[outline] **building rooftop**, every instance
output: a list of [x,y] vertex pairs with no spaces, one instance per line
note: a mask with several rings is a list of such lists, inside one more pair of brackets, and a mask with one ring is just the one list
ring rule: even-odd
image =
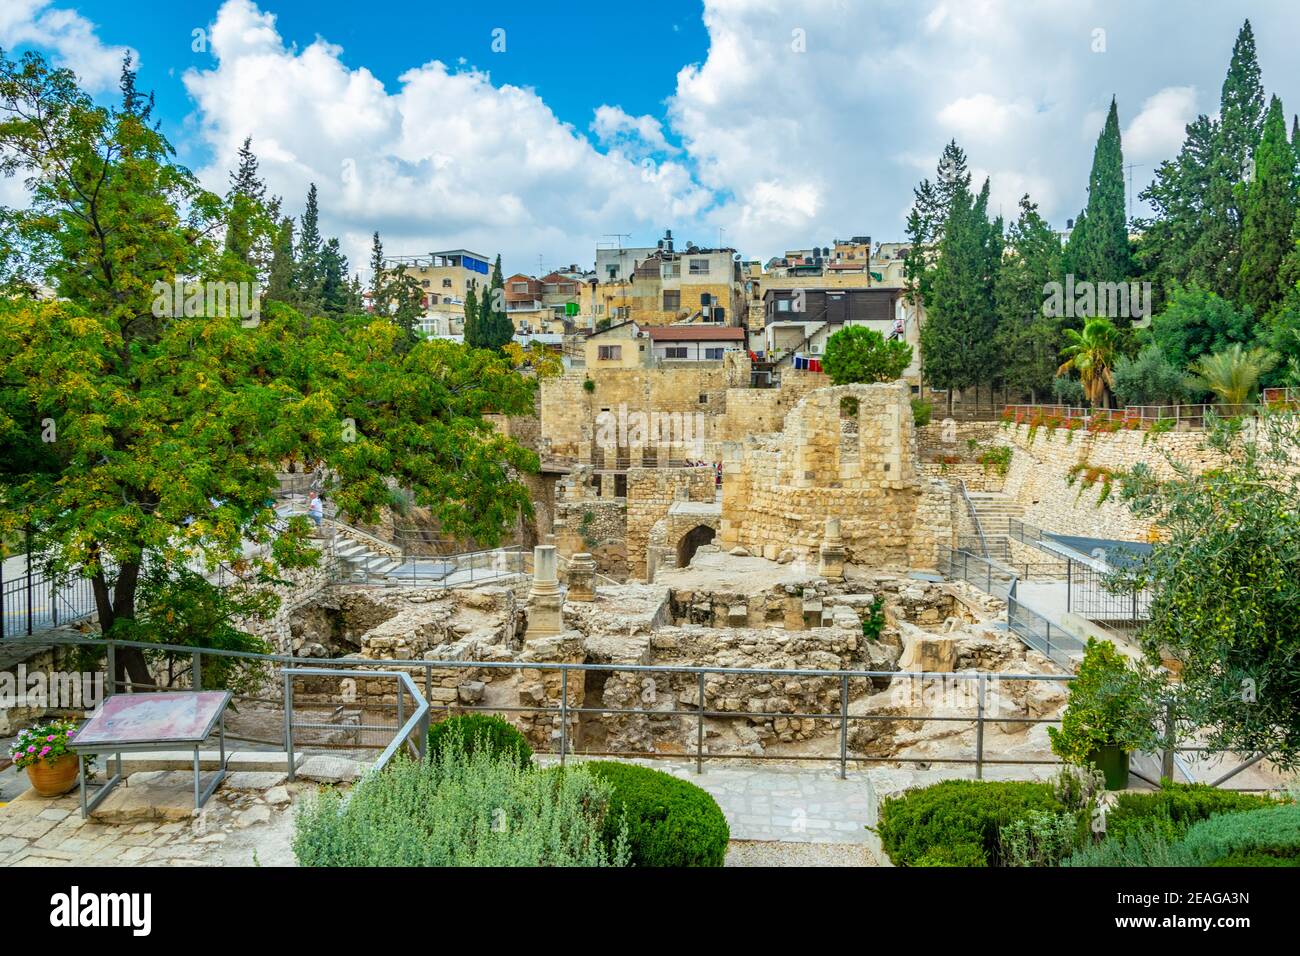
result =
[[726,340],[744,341],[746,337],[745,330],[735,327],[708,325],[693,325],[689,326],[673,326],[651,327],[648,331],[651,341],[696,341],[705,340],[709,341]]

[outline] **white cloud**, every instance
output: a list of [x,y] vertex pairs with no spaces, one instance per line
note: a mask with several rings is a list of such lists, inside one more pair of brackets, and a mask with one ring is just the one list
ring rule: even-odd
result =
[[986,93],[957,98],[945,106],[937,113],[937,120],[943,125],[953,130],[956,135],[968,141],[997,141],[1028,119],[1032,111],[1026,102],[1008,102]]
[[591,127],[601,145],[637,155],[658,152],[674,153],[680,151],[666,141],[660,120],[648,115],[632,116],[618,106],[602,105],[596,109]]
[[[502,251],[508,268],[535,268],[539,252],[549,264],[592,261],[595,242],[607,232],[647,232],[692,219],[712,201],[678,161],[643,164],[623,150],[599,151],[586,136],[559,120],[532,88],[493,84],[488,74],[432,61],[404,72],[391,92],[366,68],[348,66],[342,49],[321,38],[301,50],[286,45],[276,30],[274,16],[246,0],[226,0],[209,34],[215,65],[187,72],[183,81],[197,104],[196,127],[213,150],[214,163],[199,173],[211,189],[224,189],[228,169],[243,138],[250,135],[271,191],[285,196],[287,208],[298,211],[310,181],[319,188],[324,232],[339,235],[355,269],[367,260],[371,232],[378,228],[390,253],[416,254],[447,247],[468,247],[489,255]],[[657,125],[612,109],[604,113],[603,128],[612,135],[631,132],[646,142],[664,138]]]
[[97,36],[95,25],[75,11],[51,7],[52,0],[6,0],[0,7],[0,46],[9,49],[20,46],[38,47],[50,53],[55,64],[73,69],[87,89],[97,92],[113,88],[118,81],[124,55],[129,51],[138,62],[138,57],[129,47],[104,44]]
[[1123,142],[1127,159],[1141,159],[1159,161],[1176,154],[1185,139],[1186,127],[1197,115],[1196,105],[1197,97],[1195,88],[1190,86],[1164,88],[1144,101],[1140,112],[1123,132]]

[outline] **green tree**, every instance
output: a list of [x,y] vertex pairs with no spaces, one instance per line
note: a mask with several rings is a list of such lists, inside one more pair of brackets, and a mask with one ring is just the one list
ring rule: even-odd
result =
[[464,306],[464,345],[474,348],[483,348],[483,341],[480,328],[480,310],[475,286],[471,285],[467,290]]
[[1246,351],[1240,344],[1235,344],[1220,353],[1200,357],[1191,367],[1192,377],[1191,381],[1197,388],[1214,393],[1223,405],[1236,409],[1243,407],[1255,399],[1262,376],[1276,364],[1278,356],[1259,346]]
[[1071,235],[1066,257],[1068,269],[1074,273],[1077,281],[1100,283],[1123,282],[1133,273],[1133,263],[1128,234],[1125,201],[1125,187],[1121,138],[1116,101],[1113,97],[1106,120],[1096,143],[1089,180],[1087,206],[1081,214]]
[[226,266],[231,271],[242,271],[249,281],[260,281],[266,278],[273,244],[276,237],[279,204],[277,199],[267,200],[265,185],[259,175],[257,158],[252,150],[250,137],[245,139],[239,151],[237,169],[230,174],[230,187],[226,197],[226,212],[224,250],[230,261]]
[[1189,397],[1183,369],[1171,363],[1165,353],[1158,345],[1149,344],[1134,357],[1122,356],[1116,361],[1113,373],[1113,390],[1118,401],[1125,405],[1170,405],[1182,403]]
[[286,216],[281,219],[275,235],[268,273],[265,300],[291,304],[295,301],[294,225],[292,218]]
[[319,212],[317,186],[311,182],[297,233],[297,246],[295,252],[295,264],[294,285],[297,295],[294,305],[302,311],[312,314],[319,313],[324,307],[324,289],[325,281],[323,257],[324,244],[319,228]]
[[1236,343],[1247,344],[1251,339],[1251,321],[1249,312],[1240,310],[1231,302],[1197,285],[1187,287],[1175,286],[1163,311],[1153,318],[1150,332],[1152,340],[1176,368],[1185,369],[1203,355],[1221,351]]
[[955,200],[959,194],[969,194],[971,180],[965,152],[952,140],[944,147],[937,165],[935,181],[924,179],[914,190],[914,200],[906,225],[906,233],[910,248],[904,263],[905,280],[913,301],[923,301],[929,294],[933,267],[932,252],[941,240]]
[[1227,748],[1241,754],[1260,754],[1289,770],[1300,764],[1300,623],[1294,611],[1300,603],[1300,474],[1293,466],[1300,449],[1294,414],[1273,414],[1249,421],[1218,420],[1206,433],[1205,447],[1223,465],[1196,473],[1181,457],[1168,456],[1169,480],[1158,480],[1150,467],[1138,466],[1121,483],[1121,495],[1138,518],[1154,522],[1161,535],[1148,558],[1116,578],[1116,587],[1151,590],[1150,612],[1138,636],[1152,662],[1169,657],[1179,663],[1179,680],[1168,688],[1176,697],[1177,715],[1205,733],[1198,745]]
[[1295,153],[1287,138],[1281,101],[1275,95],[1271,101],[1259,146],[1254,155],[1254,174],[1245,190],[1239,302],[1257,316],[1264,316],[1283,293],[1278,281],[1282,261],[1294,247],[1292,231],[1297,215],[1296,168]]
[[1062,249],[1060,238],[1039,213],[1037,207],[1026,194],[1020,201],[1019,217],[1009,228],[1008,251],[999,264],[995,288],[998,321],[997,345],[1004,384],[1011,388],[1030,392],[1032,402],[1051,389],[1062,341],[1061,322],[1045,313],[1044,298],[1046,284],[1061,279]]
[[1107,318],[1088,319],[1081,331],[1072,329],[1064,330],[1066,344],[1060,353],[1064,360],[1057,370],[1058,376],[1077,372],[1085,396],[1094,407],[1111,407],[1109,397],[1114,384],[1113,369],[1121,354],[1118,330]]
[[[22,246],[56,298],[0,297],[0,534],[31,525],[35,552],[55,577],[89,578],[104,634],[139,633],[141,584],[150,569],[215,568],[219,563],[244,562],[253,584],[273,584],[285,570],[307,566],[317,559],[302,518],[283,526],[268,503],[276,487],[276,471],[287,458],[322,468],[338,482],[331,494],[343,513],[367,522],[391,501],[392,483],[411,489],[417,503],[430,508],[448,534],[491,545],[531,504],[516,474],[537,467],[536,456],[496,432],[482,416],[531,410],[533,385],[498,356],[441,342],[424,342],[395,361],[393,324],[364,316],[342,321],[307,316],[271,301],[254,327],[223,310],[192,316],[159,307],[158,282],[165,290],[178,275],[225,281],[223,252],[214,240],[227,210],[172,158],[172,150],[132,97],[115,111],[94,105],[67,70],[54,70],[33,53],[18,64],[0,56],[0,154],[3,171],[29,176],[31,207],[4,211],[2,242]],[[119,673],[138,685],[151,681],[143,654],[118,654]],[[249,545],[262,545],[262,557],[248,558]],[[50,428],[55,441],[38,440]]]
[[823,368],[835,385],[858,383],[891,382],[899,379],[913,359],[912,347],[900,339],[886,340],[880,332],[863,326],[849,326],[839,330],[828,338],[823,359]]
[[1210,160],[1206,176],[1205,208],[1189,256],[1192,267],[1188,278],[1226,299],[1237,299],[1242,266],[1242,236],[1245,196],[1240,184],[1250,175],[1251,158],[1260,140],[1265,114],[1265,102],[1252,27],[1247,19],[1239,32],[1222,89],[1219,117],[1215,125]]
[[499,350],[512,340],[514,333],[513,323],[506,311],[506,305],[500,255],[498,253],[491,275],[490,284],[479,304],[480,314],[478,331],[479,339],[478,347]]
[[995,333],[997,320],[994,286],[1002,249],[1001,219],[990,222],[987,216],[989,185],[987,179],[977,197],[962,189],[957,190],[939,248],[926,305],[928,318],[920,333],[926,379],[933,387],[946,389],[963,388],[997,380]]

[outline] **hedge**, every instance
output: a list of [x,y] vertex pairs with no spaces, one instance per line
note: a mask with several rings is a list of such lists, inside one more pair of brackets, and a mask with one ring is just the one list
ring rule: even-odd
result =
[[1116,803],[1106,814],[1107,838],[1122,840],[1140,828],[1153,829],[1164,834],[1173,842],[1191,825],[1219,814],[1260,809],[1273,805],[1273,801],[1266,796],[1216,789],[1203,784],[1167,784],[1156,792],[1122,792],[1117,795]]
[[1119,867],[1300,866],[1300,806],[1292,803],[1242,812],[1220,814],[1193,824],[1181,837],[1171,840],[1162,826],[1150,824],[1138,826],[1122,839],[1109,838],[1097,845],[1078,852],[1063,862],[1063,866]]
[[595,779],[611,785],[612,791],[605,819],[605,836],[612,846],[625,822],[630,865],[646,867],[722,867],[730,837],[727,821],[713,797],[698,786],[665,773],[636,765],[616,762],[593,762],[585,764]]
[[972,866],[998,866],[1003,864],[999,847],[999,829],[1014,821],[1027,819],[1032,811],[1063,812],[1067,810],[1057,801],[1049,784],[1028,782],[987,782],[964,780],[950,780],[906,792],[900,796],[886,799],[881,805],[878,825],[875,829],[892,862],[899,866],[953,865]]
[[454,716],[433,725],[428,733],[428,747],[430,758],[436,758],[449,744],[451,740],[457,739],[465,752],[470,755],[481,748],[496,756],[510,756],[518,766],[525,767],[531,764],[533,752],[522,733],[507,721],[496,715],[468,714]]

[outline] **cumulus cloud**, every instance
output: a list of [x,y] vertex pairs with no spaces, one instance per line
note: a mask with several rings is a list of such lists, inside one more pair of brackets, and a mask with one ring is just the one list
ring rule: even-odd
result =
[[123,58],[129,52],[138,60],[133,50],[129,47],[104,44],[97,36],[95,25],[75,11],[51,7],[52,0],[6,0],[0,7],[0,47],[8,49],[21,46],[39,47],[51,54],[55,63],[73,70],[87,89],[97,92],[113,88],[119,79]]
[[[532,88],[493,84],[487,72],[431,61],[404,72],[391,92],[363,66],[349,66],[343,49],[322,37],[300,50],[287,45],[276,30],[274,15],[248,0],[226,0],[209,33],[214,65],[186,72],[184,82],[196,104],[195,126],[211,148],[215,161],[200,174],[211,188],[224,189],[226,173],[243,138],[251,135],[270,189],[297,210],[310,182],[317,183],[326,233],[339,234],[355,267],[367,260],[371,232],[378,228],[390,253],[416,254],[447,247],[467,247],[490,255],[502,251],[508,263],[534,263],[539,252],[552,264],[591,261],[596,240],[610,232],[646,232],[693,219],[713,201],[679,161],[643,162],[621,149],[601,152],[585,135],[559,119]],[[644,142],[663,141],[662,130],[644,118],[608,109],[599,120],[608,136],[634,134]]]
[[1142,103],[1141,110],[1122,135],[1127,158],[1154,160],[1158,162],[1175,154],[1184,142],[1186,127],[1197,115],[1197,97],[1195,88],[1190,86],[1164,88]]
[[680,151],[666,141],[661,122],[650,115],[632,116],[618,106],[602,105],[595,110],[594,119],[590,127],[601,145],[637,155],[665,152],[671,153]]

